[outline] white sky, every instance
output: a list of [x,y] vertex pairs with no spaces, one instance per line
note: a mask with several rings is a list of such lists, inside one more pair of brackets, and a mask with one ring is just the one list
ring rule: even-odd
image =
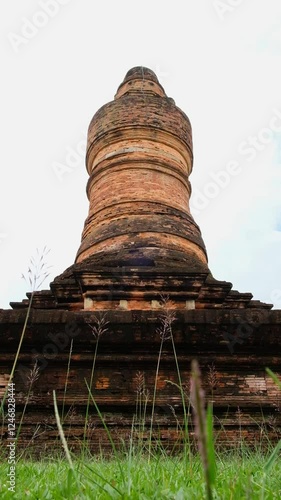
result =
[[[195,0],[141,0],[104,0],[100,2],[89,0],[14,0],[3,5],[0,18],[1,38],[1,140],[0,227],[0,307],[7,308],[10,301],[22,300],[29,288],[21,278],[37,248],[49,247],[48,264],[53,266],[48,281],[43,288],[74,261],[88,207],[85,191],[87,176],[81,151],[72,165],[67,158],[68,148],[78,150],[85,136],[89,122],[98,108],[112,99],[126,72],[133,66],[142,65],[154,69],[167,93],[189,117],[192,123],[195,161],[191,180],[194,192],[192,204],[195,218],[201,228],[208,252],[210,268],[216,278],[232,282],[236,290],[253,292],[255,298],[281,306],[281,27],[281,0]],[[225,172],[229,162],[236,162],[236,175],[229,174],[227,187],[210,186],[216,171]],[[69,170],[59,179],[54,170],[55,162],[65,165]],[[257,142],[249,146],[250,137],[258,137]],[[49,13],[42,16],[44,4]]]

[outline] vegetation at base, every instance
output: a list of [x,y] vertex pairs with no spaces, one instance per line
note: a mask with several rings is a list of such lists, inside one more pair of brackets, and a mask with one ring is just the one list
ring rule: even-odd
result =
[[[204,474],[199,457],[193,455],[192,466],[186,469],[184,456],[170,457],[163,455],[155,456],[148,461],[148,456],[136,454],[132,457],[106,459],[101,457],[94,457],[88,460],[83,459],[74,461],[76,477],[74,477],[66,460],[56,459],[49,461],[33,462],[22,460],[17,464],[16,493],[8,493],[6,480],[7,466],[3,461],[0,465],[0,498],[4,500],[9,498],[18,499],[26,498],[43,500],[60,499],[134,499],[138,500],[153,499],[196,500],[205,498],[205,483]],[[224,500],[240,500],[247,499],[256,500],[279,499],[281,495],[281,464],[279,460],[275,462],[269,474],[264,471],[269,457],[255,452],[242,454],[237,452],[233,452],[227,455],[217,455],[217,467],[216,484],[212,494],[214,498]],[[120,463],[123,471],[123,478],[120,471]]]

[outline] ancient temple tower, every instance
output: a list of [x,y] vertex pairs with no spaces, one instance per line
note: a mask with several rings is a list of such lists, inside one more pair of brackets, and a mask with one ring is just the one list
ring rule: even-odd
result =
[[193,158],[191,125],[187,117],[175,104],[173,100],[167,97],[155,74],[147,68],[137,67],[129,71],[118,89],[115,100],[105,105],[96,113],[91,122],[88,133],[88,143],[86,160],[89,179],[87,190],[90,203],[89,215],[86,221],[81,244],[76,259],[77,264],[92,256],[102,261],[104,265],[173,267],[178,265],[192,272],[204,272],[208,271],[206,252],[199,229],[190,213],[189,204],[191,189],[188,179],[192,169]]
[[[89,126],[86,164],[89,177],[87,188],[89,208],[75,262],[52,282],[49,289],[30,294],[20,303],[11,302],[12,310],[0,311],[0,383],[8,380],[29,304],[31,311],[15,377],[18,412],[25,403],[27,373],[36,363],[41,375],[32,390],[32,398],[27,407],[21,433],[23,445],[33,439],[35,448],[53,446],[56,429],[53,409],[52,390],[56,390],[59,407],[65,411],[64,427],[67,431],[70,446],[74,447],[83,439],[85,413],[88,397],[85,381],[90,379],[99,323],[103,320],[92,390],[99,408],[110,422],[113,437],[125,439],[131,431],[138,391],[153,392],[164,314],[172,314],[173,324],[164,344],[158,375],[155,419],[157,434],[165,445],[173,447],[183,439],[178,424],[183,414],[182,396],[177,389],[179,381],[175,363],[175,348],[185,390],[188,386],[191,360],[197,358],[202,369],[207,397],[213,402],[218,439],[231,444],[242,436],[251,444],[260,438],[260,428],[276,417],[277,427],[273,430],[269,423],[266,436],[276,440],[281,425],[280,396],[277,388],[265,371],[266,365],[281,375],[281,311],[271,311],[272,306],[252,299],[252,294],[233,291],[231,282],[215,280],[208,267],[207,255],[200,231],[189,210],[191,190],[189,179],[193,163],[192,134],[189,119],[165,93],[155,74],[147,68],[135,67],[127,73],[113,100],[96,112]],[[110,446],[106,433],[96,411],[91,407],[91,422],[96,431],[87,435],[91,449]],[[152,399],[147,396],[146,405],[147,415],[142,430],[149,428]],[[33,438],[33,429],[40,424],[45,431]],[[237,407],[243,414],[243,421],[237,421]],[[75,419],[70,414],[74,407]]]
[[[173,99],[168,97],[153,71],[143,67],[135,67],[128,72],[118,89],[114,99],[96,112],[89,126],[86,165],[89,176],[87,190],[90,206],[82,235],[82,239],[74,264],[51,283],[51,291],[44,298],[64,309],[94,311],[109,310],[141,310],[158,309],[160,296],[169,297],[169,308],[185,310],[208,308],[253,307],[252,294],[232,291],[232,283],[214,280],[208,266],[206,249],[199,229],[190,212],[189,205],[191,190],[189,179],[193,164],[192,132],[189,120],[185,113],[177,107]],[[265,304],[256,303],[262,308],[272,308]]]
[[[111,275],[107,277],[107,291],[102,284],[93,287],[93,275],[90,288],[83,279],[84,305],[85,309],[96,309],[107,308],[110,301],[114,307],[147,309],[156,305],[160,294],[167,293],[179,307],[195,308],[194,298],[198,296],[199,287],[209,274],[206,251],[199,229],[190,213],[189,204],[191,189],[189,178],[192,169],[193,159],[191,126],[188,118],[175,104],[174,100],[167,97],[155,74],[147,68],[137,66],[128,72],[113,101],[103,106],[94,116],[89,126],[86,162],[89,178],[87,189],[90,206],[74,268],[79,264],[80,276],[84,267],[91,271],[99,269],[102,276],[109,267]],[[170,281],[162,288],[162,281],[155,287],[155,280],[164,279],[169,271]],[[179,294],[178,285],[179,273],[185,276],[180,279],[185,281],[184,289]],[[97,297],[96,288],[101,292],[100,285],[104,288],[103,293]],[[171,269],[174,274],[174,284],[171,276]],[[119,293],[114,292],[119,287]]]

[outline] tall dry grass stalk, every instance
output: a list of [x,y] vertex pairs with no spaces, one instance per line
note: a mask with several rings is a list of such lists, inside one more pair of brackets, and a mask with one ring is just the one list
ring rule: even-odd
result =
[[[9,383],[11,383],[13,379],[19,356],[24,338],[25,334],[31,311],[33,300],[34,294],[39,288],[47,278],[50,275],[49,270],[51,266],[47,266],[46,261],[44,260],[51,250],[45,246],[41,252],[41,254],[37,247],[35,257],[31,257],[27,273],[22,275],[22,277],[30,287],[31,293],[29,300],[28,306],[23,327],[20,338],[17,350],[12,367],[9,378]],[[8,385],[5,392],[3,397],[1,405],[0,412],[2,414],[8,390]]]
[[53,395],[54,409],[56,421],[60,437],[65,454],[67,460],[69,464],[71,470],[74,471],[74,467],[70,452],[66,441],[61,423],[57,404],[56,393],[54,389],[53,391]]
[[61,419],[63,425],[64,422],[64,416],[65,402],[69,376],[70,370],[71,359],[73,347],[73,339],[71,339],[69,354],[68,359],[67,370],[65,382],[63,399],[62,408],[62,414]]
[[107,327],[108,323],[106,320],[106,315],[104,314],[98,317],[94,315],[94,320],[93,324],[88,322],[88,326],[89,326],[95,339],[95,348],[94,352],[92,365],[90,378],[88,396],[85,419],[83,438],[84,445],[85,445],[87,436],[87,432],[89,412],[90,405],[91,399],[93,382],[97,356],[98,348],[100,339],[104,333],[106,333],[108,329]]
[[176,320],[176,312],[168,307],[169,303],[169,297],[161,295],[161,299],[163,310],[163,321],[166,329],[169,335],[169,339],[171,340],[174,358],[176,366],[177,376],[178,380],[178,384],[170,382],[178,388],[180,392],[182,404],[183,411],[184,425],[184,453],[186,464],[186,468],[189,462],[190,467],[192,462],[192,457],[189,439],[189,434],[188,415],[189,411],[190,403],[188,403],[188,411],[186,405],[186,392],[184,384],[183,384],[179,365],[173,333],[173,324]]
[[39,375],[40,371],[37,365],[37,359],[32,369],[29,370],[29,374],[27,374],[26,379],[26,383],[28,387],[28,391],[25,400],[24,408],[23,409],[18,427],[16,438],[16,441],[18,441],[22,425],[26,411],[27,406],[30,398],[31,392],[35,383],[39,378]]
[[137,372],[135,377],[136,389],[137,396],[136,403],[136,419],[138,423],[139,421],[139,427],[140,427],[142,419],[142,414],[143,408],[142,410],[143,397],[145,390],[145,379],[144,372],[138,371]]
[[83,493],[81,488],[81,484],[76,472],[71,456],[70,450],[69,450],[60,419],[57,403],[56,394],[53,390],[53,399],[55,416],[59,434],[65,454],[67,460],[69,465],[69,474],[68,478],[69,494],[71,493],[71,489],[72,477],[76,483],[79,493],[79,498],[83,498]]
[[211,390],[212,399],[213,399],[213,395],[214,389],[216,389],[218,385],[219,382],[218,373],[215,367],[214,363],[210,364],[212,365],[208,365],[208,369],[207,378],[208,384]]
[[175,320],[175,315],[174,311],[168,309],[168,305],[169,297],[161,297],[162,312],[159,318],[161,325],[156,331],[160,337],[160,346],[158,354],[154,385],[152,402],[152,406],[150,424],[149,440],[148,455],[148,460],[150,460],[151,454],[152,442],[153,430],[153,426],[155,410],[157,387],[159,372],[160,365],[162,354],[164,342],[172,338],[172,324]]
[[184,420],[184,446],[185,460],[191,463],[192,459],[190,447],[189,436],[188,420],[189,406],[187,413],[186,404],[186,395],[184,387],[181,376],[177,355],[173,334],[172,329],[171,330],[171,339],[174,357],[176,365],[177,374],[178,380],[178,387],[180,391],[182,403]]
[[138,440],[138,450],[140,450],[143,443],[143,438],[145,430],[147,407],[149,399],[149,391],[145,385],[145,377],[144,372],[137,371],[135,379],[137,398],[136,399],[136,414],[135,425],[138,432],[137,436]]
[[28,308],[23,328],[18,347],[14,362],[10,376],[10,381],[13,379],[14,373],[20,352],[28,322],[31,310],[34,293],[38,290],[49,275],[49,270],[51,266],[47,266],[46,261],[44,260],[51,250],[45,246],[41,252],[41,254],[37,247],[35,257],[31,257],[30,262],[27,273],[22,275],[22,277],[30,287],[31,291]]
[[209,407],[207,417],[205,411],[205,396],[202,387],[201,374],[197,360],[193,360],[191,367],[191,403],[193,408],[195,423],[195,432],[197,440],[199,452],[201,457],[205,479],[207,500],[212,500],[212,487],[214,483],[216,470],[213,437],[213,424],[211,407]]

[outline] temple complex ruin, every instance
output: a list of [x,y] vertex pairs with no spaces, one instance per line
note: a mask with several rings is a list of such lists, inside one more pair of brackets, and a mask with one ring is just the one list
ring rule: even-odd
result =
[[[153,437],[169,449],[180,447],[183,441],[183,393],[189,420],[189,435],[194,434],[189,398],[190,367],[192,359],[197,359],[201,368],[206,399],[213,404],[215,432],[218,443],[236,446],[238,437],[248,444],[260,443],[265,435],[274,441],[281,436],[281,392],[266,372],[266,366],[281,376],[281,310],[272,310],[272,305],[253,300],[251,293],[241,293],[232,289],[232,283],[216,280],[208,266],[207,252],[199,228],[190,212],[189,203],[191,192],[189,178],[193,164],[192,130],[189,119],[166,94],[153,71],[144,67],[135,67],[128,72],[118,89],[114,99],[96,112],[89,126],[86,165],[89,176],[87,187],[89,208],[75,262],[51,283],[49,289],[31,293],[21,302],[11,302],[12,310],[0,310],[0,388],[3,392],[9,376],[30,302],[31,309],[14,379],[17,398],[17,409],[20,415],[29,392],[20,438],[22,445],[38,451],[53,447],[59,439],[54,414],[53,393],[55,389],[64,429],[70,448],[80,447],[85,435],[91,450],[110,449],[110,444],[102,422],[92,401],[85,431],[85,416],[90,382],[95,351],[96,355],[92,384],[92,395],[115,441],[126,444],[132,432],[144,441],[148,439],[156,373],[160,346],[162,351],[157,378]],[[30,388],[30,372],[35,365],[39,370]],[[178,361],[183,391],[179,391]]]

